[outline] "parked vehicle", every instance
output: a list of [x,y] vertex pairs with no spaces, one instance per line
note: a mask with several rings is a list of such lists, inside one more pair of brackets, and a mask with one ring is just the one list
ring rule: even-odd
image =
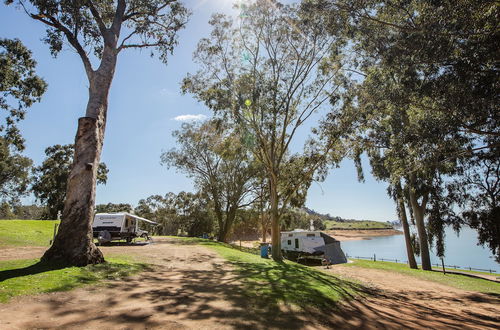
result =
[[325,259],[332,264],[346,263],[347,259],[341,248],[339,241],[328,235],[320,231],[307,231],[301,229],[287,232],[281,232],[281,246],[285,256],[287,259],[299,261],[302,259],[316,259],[321,262]]
[[128,244],[134,239],[140,237],[149,240],[150,238],[148,232],[139,228],[139,223],[143,222],[155,225],[158,223],[127,213],[99,213],[95,215],[93,226],[93,237],[98,239],[99,243],[101,244],[117,240],[126,240]]

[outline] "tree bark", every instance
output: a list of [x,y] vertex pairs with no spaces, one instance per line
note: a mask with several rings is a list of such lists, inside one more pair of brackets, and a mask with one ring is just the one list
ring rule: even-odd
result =
[[430,258],[428,239],[425,226],[424,217],[425,216],[426,200],[425,195],[420,206],[414,190],[413,185],[410,188],[410,202],[413,212],[416,224],[418,234],[419,238],[421,258],[422,264],[422,269],[430,271],[432,268]]
[[78,123],[78,129],[75,141],[75,155],[72,169],[67,185],[67,194],[62,215],[61,223],[53,244],[43,255],[42,261],[53,261],[76,266],[84,266],[88,264],[95,264],[105,262],[101,251],[94,245],[92,233],[93,207],[95,203],[95,193],[97,172],[102,144],[102,140],[104,132],[104,122],[102,118],[97,119],[88,117],[81,117]]
[[115,70],[117,53],[111,46],[105,46],[99,69],[89,74],[89,99],[86,111],[86,116],[79,119],[77,133],[75,139],[75,155],[70,175],[68,180],[66,198],[62,215],[61,224],[53,244],[42,257],[42,261],[54,261],[77,266],[101,263],[105,261],[101,252],[93,242],[92,224],[94,213],[97,174],[104,138],[108,101],[108,96]]
[[221,221],[219,226],[219,230],[218,241],[222,242],[227,243],[229,233],[231,232],[236,216],[237,207],[230,207],[228,211],[226,212],[225,217],[225,221]]
[[271,227],[271,234],[272,252],[272,256],[273,260],[278,261],[282,261],[283,259],[281,251],[281,242],[280,227],[278,209],[278,201],[277,182],[271,177],[270,184],[270,205]]
[[411,242],[410,232],[409,225],[406,213],[406,210],[402,194],[402,191],[400,183],[398,183],[396,188],[397,190],[397,197],[398,207],[400,218],[403,228],[405,240],[409,266],[412,269],[418,269],[417,265]]
[[262,239],[263,243],[266,243],[267,237],[267,224],[266,224],[264,219],[264,215],[262,212],[261,217],[261,221],[262,235]]

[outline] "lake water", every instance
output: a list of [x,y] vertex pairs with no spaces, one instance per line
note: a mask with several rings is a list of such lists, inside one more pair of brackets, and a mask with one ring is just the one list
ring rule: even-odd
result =
[[[495,270],[498,275],[500,272],[500,265],[493,259],[492,255],[488,249],[477,245],[477,232],[470,228],[463,228],[460,232],[459,238],[452,228],[447,228],[445,232],[445,265],[453,265],[483,269],[490,269]],[[375,253],[377,260],[381,258],[402,260],[406,263],[407,259],[404,237],[404,235],[392,235],[394,236],[375,237],[369,240],[345,241],[341,243],[342,250],[351,257],[359,256],[366,257],[372,257]],[[434,264],[439,263],[441,266],[441,260],[431,250],[431,262]],[[420,262],[419,257],[417,257],[417,262]]]

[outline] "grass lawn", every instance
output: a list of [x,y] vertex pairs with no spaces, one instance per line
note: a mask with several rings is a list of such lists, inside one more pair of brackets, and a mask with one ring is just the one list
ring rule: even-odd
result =
[[328,220],[323,222],[328,230],[333,228],[340,229],[393,229],[392,225],[384,222],[372,221],[367,220],[359,221],[352,221],[340,222],[332,220]]
[[108,279],[119,279],[139,272],[147,268],[147,265],[130,261],[125,258],[107,258],[107,263],[96,265],[91,265],[84,267],[64,267],[52,264],[43,264],[38,262],[38,260],[22,260],[0,261],[0,303],[5,303],[11,298],[15,296],[68,290],[85,285]]
[[15,246],[49,246],[49,242],[52,238],[53,234],[54,226],[59,221],[45,220],[0,220],[0,247]]
[[250,299],[254,299],[261,305],[271,310],[281,305],[292,305],[297,306],[304,310],[308,310],[312,308],[324,310],[330,310],[336,307],[339,301],[351,298],[357,295],[369,293],[367,289],[362,285],[353,281],[330,275],[312,268],[288,261],[278,263],[268,259],[263,259],[259,255],[242,252],[232,246],[208,240],[193,238],[179,238],[185,241],[206,246],[214,250],[222,257],[234,265],[241,281],[243,282],[242,290]]
[[415,277],[423,280],[427,280],[447,285],[464,290],[488,293],[500,294],[500,283],[494,283],[494,282],[482,279],[474,278],[462,275],[448,274],[445,275],[441,273],[419,270],[410,269],[407,265],[389,262],[379,261],[374,262],[369,260],[351,259],[353,262],[344,265],[351,267],[378,269],[395,272]]

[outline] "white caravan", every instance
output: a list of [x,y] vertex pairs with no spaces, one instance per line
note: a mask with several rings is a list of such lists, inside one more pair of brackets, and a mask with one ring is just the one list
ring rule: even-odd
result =
[[306,231],[301,229],[287,232],[281,232],[281,247],[285,254],[288,258],[297,260],[301,257],[316,256],[323,256],[329,259],[332,264],[345,263],[347,262],[345,255],[340,246],[340,242],[332,237],[320,231]]
[[143,222],[156,225],[158,223],[127,213],[99,213],[95,215],[93,225],[93,237],[98,239],[99,243],[106,243],[115,240],[120,240],[125,239],[129,244],[134,238],[141,237],[149,239],[148,232],[140,229],[138,223]]

